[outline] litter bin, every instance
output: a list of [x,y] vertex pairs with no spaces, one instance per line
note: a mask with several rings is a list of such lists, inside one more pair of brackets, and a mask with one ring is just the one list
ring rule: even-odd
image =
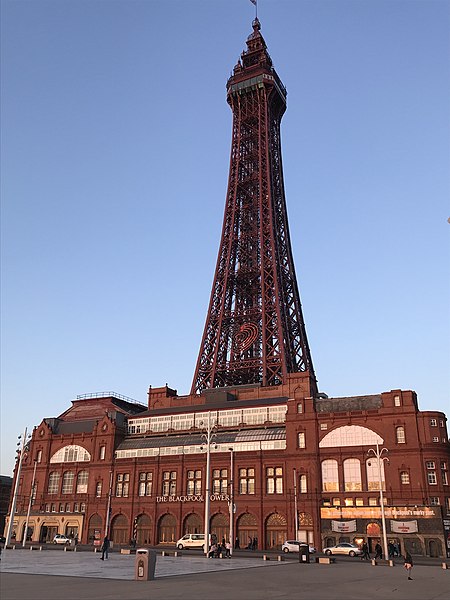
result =
[[307,544],[301,544],[299,547],[299,562],[304,563],[310,563],[310,558],[309,545]]
[[156,555],[155,551],[149,550],[145,548],[140,548],[136,550],[135,569],[135,580],[144,581],[153,580],[154,578],[156,562]]

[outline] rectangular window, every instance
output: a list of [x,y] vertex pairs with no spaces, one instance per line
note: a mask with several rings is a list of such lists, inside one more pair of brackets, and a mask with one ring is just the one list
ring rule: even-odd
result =
[[335,506],[339,506],[341,505],[341,501],[340,498],[336,497],[335,496],[332,500],[332,505]]
[[305,432],[299,432],[298,435],[298,448],[305,448],[306,446],[305,436]]
[[162,495],[175,495],[176,493],[177,473],[174,471],[167,471],[163,473]]
[[409,485],[410,483],[410,479],[409,472],[405,471],[403,471],[400,473],[401,483],[403,485]]
[[433,442],[439,442],[439,437],[435,436],[434,438],[433,436]]
[[444,426],[444,422],[445,421],[441,420],[438,422],[440,423],[440,427],[443,428]]
[[66,503],[65,507],[65,511],[66,513],[70,513],[71,512],[70,503]]
[[429,471],[427,474],[428,484],[431,485],[436,485],[437,483],[436,473],[433,471]]
[[448,480],[447,471],[442,470],[441,473],[442,484],[444,485],[448,485]]
[[64,512],[64,506],[66,506],[62,503],[60,503],[59,506],[59,512],[62,513]]
[[228,487],[228,469],[213,469],[213,484],[212,489],[214,494],[226,494]]
[[437,427],[437,420],[435,419],[430,419],[430,426],[433,427]]
[[297,413],[299,414],[303,413],[303,405],[302,403],[298,403],[297,406]]
[[440,504],[439,497],[430,497],[430,505],[433,506],[439,506]]
[[429,469],[435,469],[435,462],[433,461],[427,461],[426,464],[426,468]]
[[364,506],[364,502],[363,498],[356,498],[355,502],[356,506]]
[[100,480],[96,485],[96,497],[99,498],[101,497],[102,491],[102,483]]
[[139,475],[139,480],[138,495],[142,497],[143,496],[152,496],[152,472],[140,472]]
[[255,468],[244,468],[239,470],[239,494],[245,495],[250,494],[255,494]]
[[400,396],[396,395],[395,397],[394,395],[394,406],[398,407],[401,406]]
[[345,506],[348,507],[352,507],[354,505],[354,501],[353,498],[345,498]]
[[201,482],[202,476],[201,470],[189,470],[187,473],[187,495],[201,495],[202,480]]
[[283,494],[283,471],[281,467],[266,467],[266,494]]
[[129,473],[118,473],[116,477],[116,484],[115,497],[128,497],[129,493]]
[[320,426],[320,430],[327,430],[328,426],[326,423],[321,423]]
[[99,451],[99,459],[101,460],[105,460],[106,448],[104,445],[101,445]]
[[377,503],[377,498],[375,498],[371,497],[370,499],[369,497],[369,506],[377,506],[378,502]]
[[42,450],[38,450],[36,457],[36,462],[41,463],[42,459]]
[[322,505],[325,507],[330,507],[331,505],[330,499],[328,498],[323,498],[322,501]]
[[450,514],[450,497],[446,497],[445,500],[445,505],[446,513],[449,514]]

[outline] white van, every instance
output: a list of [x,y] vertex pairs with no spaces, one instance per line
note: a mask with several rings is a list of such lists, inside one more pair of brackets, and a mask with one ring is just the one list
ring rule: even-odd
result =
[[182,550],[184,548],[199,548],[203,549],[205,541],[205,534],[196,534],[192,533],[190,534],[186,534],[181,538],[177,541],[176,545],[178,549]]

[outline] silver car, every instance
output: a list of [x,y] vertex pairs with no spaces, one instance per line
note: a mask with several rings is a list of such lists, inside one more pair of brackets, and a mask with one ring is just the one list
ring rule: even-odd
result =
[[363,554],[362,550],[357,546],[353,544],[349,543],[341,543],[334,546],[327,547],[322,550],[326,555],[339,554],[347,555],[352,557]]
[[[282,550],[284,553],[295,552],[299,552],[300,545],[301,546],[305,546],[309,545],[305,542],[302,542],[294,540],[286,540],[282,546]],[[309,553],[311,554],[316,552],[316,548],[310,545],[309,546]]]

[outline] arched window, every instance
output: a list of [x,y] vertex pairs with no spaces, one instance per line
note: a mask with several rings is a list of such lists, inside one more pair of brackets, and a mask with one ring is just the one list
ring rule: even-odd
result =
[[73,491],[74,477],[74,473],[69,471],[67,471],[63,474],[62,487],[62,494],[71,494]]
[[[380,478],[378,466],[378,462],[377,458],[373,457],[366,460],[366,470],[367,474],[368,490],[371,491],[379,490],[380,488],[379,484]],[[385,490],[384,461],[382,459],[380,462],[381,474],[381,478],[383,490]]]
[[77,445],[68,445],[59,449],[51,458],[49,463],[81,462],[90,461],[91,458],[89,453],[86,449],[81,446]]
[[47,490],[48,494],[57,494],[59,491],[60,474],[56,472],[51,472],[49,476],[48,484],[48,488]]
[[345,460],[343,464],[344,468],[344,477],[345,491],[362,491],[361,471],[359,459],[350,458]]
[[76,493],[79,494],[83,493],[87,493],[88,481],[88,472],[86,471],[80,471],[78,474],[77,480]]
[[300,493],[307,493],[307,477],[305,474],[301,474],[303,475],[300,475]]
[[405,471],[400,472],[400,476],[401,484],[406,485],[410,484],[410,479],[409,472]]
[[323,448],[330,447],[341,447],[369,445],[383,444],[383,439],[373,431],[365,427],[352,425],[338,427],[326,434],[319,444],[319,447]]
[[322,463],[322,487],[323,491],[339,491],[338,464],[336,460],[331,459],[329,460],[324,460]]
[[405,430],[403,426],[398,426],[396,429],[396,440],[398,444],[402,444],[406,443],[405,432]]

